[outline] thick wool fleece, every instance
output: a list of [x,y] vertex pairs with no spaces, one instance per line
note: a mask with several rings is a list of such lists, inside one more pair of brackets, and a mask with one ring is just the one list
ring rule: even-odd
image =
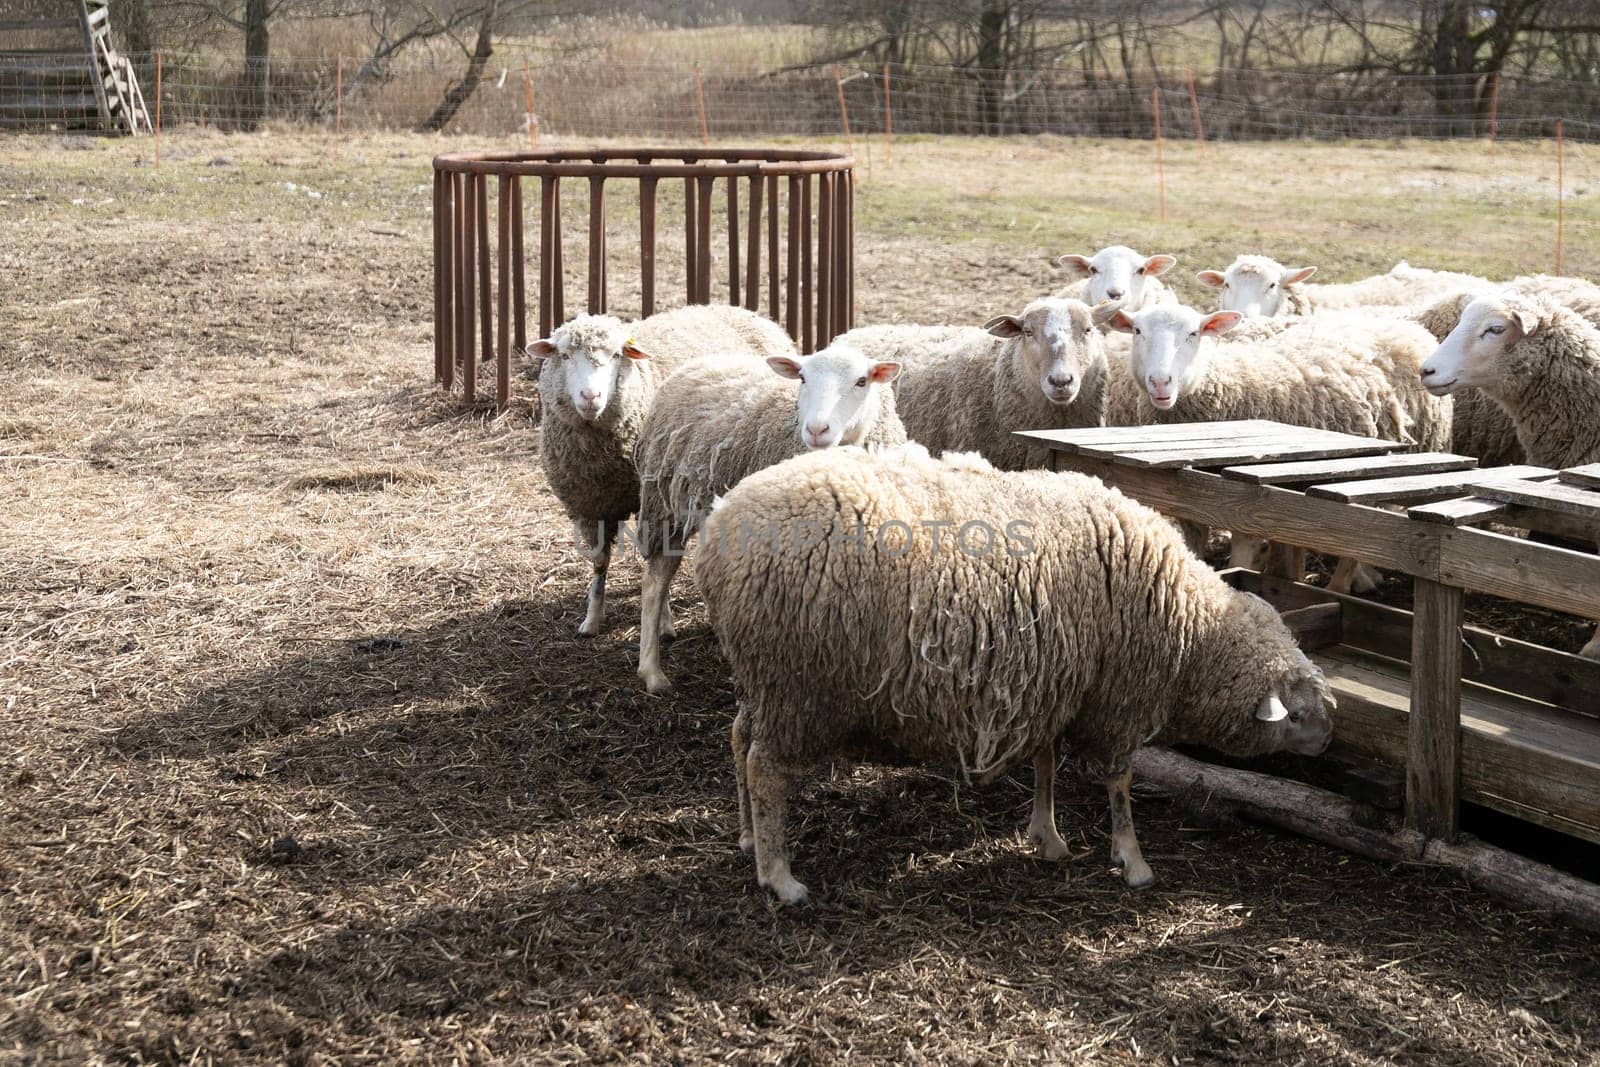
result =
[[1451,440],[1451,406],[1447,399],[1435,398],[1422,387],[1419,368],[1436,347],[1430,334],[1414,323],[1376,318],[1362,325],[1343,315],[1336,322],[1313,316],[1297,326],[1262,341],[1214,342],[1198,376],[1185,383],[1173,408],[1162,412],[1146,401],[1138,412],[1144,424],[1256,419],[1269,419],[1295,425],[1416,443],[1421,451],[1443,451]]
[[[1156,276],[1147,276],[1144,281],[1143,295],[1140,303],[1136,306],[1126,302],[1122,304],[1122,309],[1130,313],[1158,304],[1172,304],[1180,302],[1177,294]],[[1051,294],[1054,299],[1070,299],[1087,303],[1086,291],[1091,278],[1080,278],[1062,287]]]
[[[686,541],[697,519],[709,511],[714,499],[747,476],[804,451],[795,417],[799,383],[779,376],[766,365],[736,358],[709,357],[686,364],[663,385],[641,432],[635,455],[639,477],[639,527],[641,544],[647,556],[658,553],[666,530]],[[869,385],[876,400],[876,415],[863,420],[860,437],[843,443],[874,447],[899,446],[907,441],[890,386]]]
[[[1253,717],[1268,690],[1328,692],[1273,609],[1256,597],[1232,589],[1190,552],[1165,518],[1089,477],[1034,471],[1003,474],[972,454],[933,460],[915,446],[876,456],[851,447],[800,457],[746,479],[716,508],[703,534],[695,574],[750,723],[750,739],[778,762],[800,767],[832,753],[887,760],[950,761],[977,778],[989,777],[1055,738],[1090,765],[1118,771],[1143,742],[1203,743],[1243,755],[1277,748],[1276,728]],[[982,553],[980,528],[992,536],[992,551]]]
[[629,338],[652,359],[635,361],[621,356],[615,390],[600,418],[584,421],[572,408],[561,359],[546,362],[539,379],[542,412],[540,451],[547,482],[571,519],[579,545],[585,552],[595,549],[602,529],[613,530],[637,510],[640,489],[633,463],[633,450],[660,380],[687,360],[709,352],[736,353],[759,366],[761,357],[795,355],[796,349],[780,327],[745,309],[708,305],[677,308],[629,325],[605,315],[581,315],[560,328],[574,349],[618,353]]
[[[1422,303],[1461,288],[1486,284],[1484,280],[1471,275],[1412,267],[1402,260],[1387,273],[1348,283],[1320,283],[1304,282],[1284,287],[1284,303],[1278,312],[1279,316],[1299,316],[1325,309],[1383,306],[1406,307]],[[1277,278],[1283,270],[1274,260],[1263,256],[1239,256],[1232,268],[1244,273],[1255,272],[1270,278]]]
[[[1094,326],[1089,307],[1073,300],[1070,305],[1075,340],[1084,356],[1080,391],[1071,404],[1057,405],[1044,396],[1038,375],[1029,368],[1024,336],[1003,339],[974,328],[942,344],[904,354],[904,369],[896,384],[897,406],[908,437],[935,453],[977,451],[997,467],[1007,470],[1037,469],[1049,465],[1049,451],[1016,438],[1014,431],[1104,425],[1106,397],[1106,361],[1104,338]],[[1039,305],[1037,301],[1024,310],[1024,319]]]
[[1542,297],[1517,299],[1516,307],[1533,309],[1535,326],[1503,354],[1504,380],[1481,390],[1501,405],[1514,421],[1522,448],[1531,463],[1558,469],[1600,461],[1600,330],[1576,312]]
[[835,343],[852,346],[872,360],[908,363],[922,359],[926,353],[954,343],[975,344],[995,339],[980,327],[964,326],[901,324],[883,324],[856,328],[836,338]]

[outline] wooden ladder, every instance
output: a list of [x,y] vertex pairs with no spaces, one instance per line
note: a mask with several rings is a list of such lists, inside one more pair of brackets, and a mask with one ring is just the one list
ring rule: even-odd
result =
[[80,20],[86,49],[93,69],[93,86],[96,101],[103,124],[125,128],[131,134],[152,131],[151,119],[130,61],[117,53],[111,42],[108,0],[78,0]]

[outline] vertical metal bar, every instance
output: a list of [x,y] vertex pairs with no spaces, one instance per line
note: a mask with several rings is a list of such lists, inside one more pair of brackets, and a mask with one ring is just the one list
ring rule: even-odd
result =
[[641,317],[648,317],[655,313],[655,272],[657,187],[658,178],[645,177],[640,179],[640,233],[642,297]]
[[815,348],[825,348],[832,336],[833,273],[833,198],[834,174],[824,173],[818,176],[817,223],[817,271],[815,293]]
[[545,176],[541,178],[539,283],[539,339],[548,339],[553,331],[553,295],[552,285],[554,258],[554,218],[556,210],[554,194],[556,178]]
[[442,274],[440,285],[441,315],[436,329],[442,345],[439,381],[448,388],[452,381],[455,355],[455,304],[454,283],[456,258],[455,185],[453,176],[448,172],[441,172],[441,234],[440,255]]
[[454,175],[455,190],[453,215],[455,232],[454,247],[454,302],[455,350],[446,374],[446,386],[453,385],[460,365],[467,359],[472,334],[470,302],[467,298],[470,285],[470,252],[468,242],[468,214],[469,178],[464,172]]
[[844,263],[844,274],[846,281],[846,297],[844,309],[845,315],[842,328],[845,332],[854,328],[856,320],[856,312],[854,276],[855,260],[854,189],[854,175],[852,170],[846,174],[846,239]]
[[833,273],[834,284],[833,319],[830,340],[847,330],[849,291],[849,230],[848,205],[851,174],[847,171],[842,171],[835,176],[834,204],[835,212],[834,243],[835,251]]
[[696,178],[685,178],[685,255],[686,277],[686,299],[689,304],[698,303],[696,282],[697,276],[696,242],[697,224],[697,193],[698,189]]
[[776,323],[780,317],[779,304],[780,273],[779,264],[779,189],[778,176],[773,174],[766,177],[768,208],[768,317]]
[[745,285],[745,307],[752,311],[758,311],[761,270],[760,251],[762,221],[763,179],[759,174],[750,177],[749,190],[749,214],[747,259]]
[[710,279],[712,262],[711,243],[711,224],[714,177],[697,177],[699,209],[697,220],[696,249],[696,303],[710,303]]
[[[476,211],[476,233],[481,313],[480,329],[482,359],[487,361],[493,357],[493,310],[491,302],[491,272],[488,215],[488,186],[486,174],[474,175],[474,200]],[[473,387],[473,394],[467,395],[470,400],[475,393],[475,380],[469,378],[469,382]]]
[[497,214],[498,242],[496,251],[498,263],[496,373],[496,404],[498,409],[505,410],[510,398],[511,256],[511,218],[512,196],[510,176],[500,175],[497,184]]
[[433,316],[434,336],[435,380],[441,382],[443,375],[443,362],[444,342],[441,326],[443,319],[442,283],[444,278],[441,255],[443,231],[442,221],[443,189],[443,172],[435,169],[433,176],[432,204],[433,212],[433,277],[434,297]]
[[1406,826],[1426,836],[1450,840],[1456,834],[1459,802],[1460,748],[1461,629],[1463,609],[1463,590],[1418,577],[1414,579],[1414,608],[1408,750],[1406,768]]
[[788,228],[785,326],[792,340],[799,346],[801,339],[801,331],[798,288],[801,239],[800,222],[800,210],[802,198],[801,176],[791,175],[788,180]]
[[476,310],[474,290],[476,218],[476,181],[474,175],[463,173],[462,178],[463,209],[462,214],[463,238],[463,259],[461,285],[463,353],[459,372],[462,379],[463,397],[469,401],[474,399],[476,371]]
[[726,198],[727,217],[728,267],[729,272],[728,303],[732,306],[740,306],[740,235],[738,201],[738,178],[731,174],[727,180]]
[[800,287],[801,305],[799,318],[801,325],[800,345],[802,353],[814,352],[812,272],[813,256],[811,214],[811,175],[802,175],[800,181],[800,268],[801,280]]
[[604,178],[595,176],[588,179],[590,189],[588,251],[588,312],[595,314],[604,313],[606,309],[605,278],[606,267],[605,258]]
[[564,305],[564,281],[560,178],[553,178],[551,207],[552,229],[552,299],[554,326],[558,327],[565,322]]
[[522,186],[522,179],[520,175],[512,177],[512,249],[514,334],[513,341],[513,354],[524,353],[527,345],[524,228],[525,221]]

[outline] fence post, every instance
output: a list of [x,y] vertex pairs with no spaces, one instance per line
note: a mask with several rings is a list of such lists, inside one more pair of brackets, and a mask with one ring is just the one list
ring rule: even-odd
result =
[[709,135],[701,70],[697,63],[694,74],[698,105],[699,118],[703,145],[709,146]]
[[853,138],[850,127],[843,85],[841,68],[835,64],[834,69],[837,97],[840,111],[842,130],[848,145],[853,149]]
[[531,72],[529,60],[525,57],[524,66],[524,80],[526,111],[526,119],[530,140],[530,150],[537,150],[538,132],[538,124],[534,111],[531,81]]
[[1158,221],[1164,223],[1166,219],[1165,209],[1164,161],[1163,156],[1161,118],[1158,87],[1153,87],[1151,93],[1154,121],[1154,128],[1158,181]]
[[162,52],[156,51],[156,79],[155,83],[156,113],[154,132],[155,143],[154,148],[154,165],[158,167],[160,162],[160,148],[162,124]]
[[885,135],[886,139],[885,158],[886,167],[890,164],[892,153],[892,103],[890,89],[889,67],[885,62],[882,70],[884,91],[885,117]]
[[336,121],[334,150],[333,154],[336,161],[340,158],[340,146],[342,139],[342,52],[336,56]]
[[1557,174],[1557,218],[1555,252],[1555,266],[1554,273],[1559,276],[1562,272],[1564,215],[1564,142],[1563,120],[1557,119],[1555,123]]
[[1198,103],[1194,73],[1192,68],[1187,68],[1186,73],[1188,92],[1191,103],[1196,132],[1196,140],[1201,146],[1203,153],[1205,140],[1203,124],[1200,109]]
[[1492,76],[1490,95],[1489,122],[1489,137],[1491,158],[1494,158],[1496,152],[1498,95],[1500,83],[1500,75],[1497,71]]

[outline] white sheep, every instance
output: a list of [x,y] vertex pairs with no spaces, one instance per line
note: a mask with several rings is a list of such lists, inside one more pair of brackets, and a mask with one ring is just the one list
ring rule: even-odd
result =
[[[1396,319],[1311,316],[1292,328],[1267,337],[1230,343],[1212,343],[1241,320],[1237,310],[1203,314],[1179,304],[1113,315],[1112,328],[1133,335],[1128,358],[1129,376],[1145,396],[1136,418],[1140,424],[1258,419],[1413,443],[1422,451],[1444,451],[1451,440],[1451,408],[1421,387],[1416,372],[1434,348],[1431,334],[1415,323]],[[1331,587],[1343,592],[1375,586],[1377,573],[1348,561],[1340,566]],[[1259,546],[1243,540],[1235,545],[1234,562],[1244,563],[1259,552]]]
[[1219,290],[1219,310],[1238,311],[1248,316],[1305,315],[1320,309],[1383,306],[1414,306],[1463,287],[1486,284],[1481,278],[1465,274],[1416,268],[1402,261],[1385,274],[1343,284],[1304,284],[1317,271],[1316,267],[1287,267],[1270,258],[1258,255],[1239,255],[1225,271],[1201,270],[1195,276],[1206,286]]
[[[1461,313],[1457,324],[1420,368],[1420,379],[1435,395],[1446,396],[1464,388],[1476,388],[1500,405],[1514,421],[1520,443],[1529,463],[1558,469],[1600,461],[1600,329],[1577,312],[1540,293],[1509,290],[1472,300]],[[1599,631],[1580,654],[1600,660]]]
[[1112,857],[1134,888],[1153,881],[1132,824],[1129,760],[1137,747],[1150,741],[1208,745],[1238,755],[1283,751],[1320,754],[1332,738],[1329,687],[1268,604],[1228,585],[1190,552],[1165,518],[1090,477],[1039,471],[1001,472],[971,453],[933,459],[916,445],[876,455],[850,448],[796,458],[743,480],[713,511],[703,533],[695,574],[740,698],[732,735],[742,850],[755,852],[758,881],[788,903],[808,894],[791,873],[784,827],[787,795],[810,766],[830,756],[943,762],[982,782],[1031,756],[1036,784],[1029,834],[1049,859],[1068,856],[1052,813],[1057,744],[1100,773],[1111,801]]
[[1049,451],[1029,444],[1013,434],[1017,430],[1102,425],[1104,416],[1106,373],[1105,340],[1097,329],[1117,308],[1113,303],[1091,308],[1079,301],[1048,298],[1030,302],[1019,315],[999,315],[979,328],[898,326],[857,329],[840,338],[877,359],[897,359],[905,366],[896,386],[897,408],[908,437],[936,452],[977,451],[1003,470],[1047,466]]
[[1060,256],[1056,262],[1077,280],[1053,294],[1058,298],[1078,299],[1092,306],[1110,301],[1121,303],[1126,310],[1137,310],[1154,304],[1177,302],[1177,296],[1158,278],[1177,263],[1176,257],[1165,254],[1145,256],[1126,246],[1113,244],[1091,255],[1069,254]]
[[671,635],[670,586],[685,549],[715,497],[748,475],[801,452],[841,445],[897,445],[906,441],[890,384],[901,371],[897,362],[872,359],[837,340],[825,350],[808,356],[773,356],[765,366],[738,358],[710,357],[687,364],[664,383],[639,435],[635,458],[640,482],[638,542],[646,567],[641,593],[640,674],[650,692],[658,694],[671,686],[660,664],[660,638]]
[[577,632],[585,637],[598,634],[603,623],[606,577],[617,530],[638,509],[639,487],[632,460],[634,445],[660,378],[685,360],[711,351],[740,353],[750,360],[795,354],[794,344],[776,324],[742,308],[698,304],[661,313],[629,325],[610,315],[579,315],[527,349],[529,355],[543,362],[538,386],[543,414],[540,451],[547,482],[573,522],[575,542],[593,566],[585,615]]

